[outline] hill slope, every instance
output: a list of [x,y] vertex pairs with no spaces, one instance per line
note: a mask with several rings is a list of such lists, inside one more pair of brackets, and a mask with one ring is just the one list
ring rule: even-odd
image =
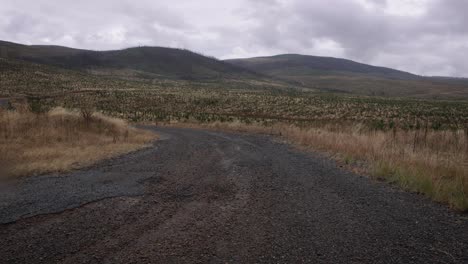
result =
[[[460,79],[437,77],[430,78],[418,76],[413,74],[388,68],[368,65],[348,60],[335,58],[297,55],[293,54],[265,57],[222,61],[185,50],[157,47],[141,47],[110,51],[94,51],[55,46],[35,45],[31,46],[2,41],[0,41],[0,58],[6,59],[2,63],[15,61],[17,67],[18,60],[39,65],[53,66],[54,70],[61,69],[74,70],[63,73],[67,76],[77,76],[78,71],[111,78],[98,82],[114,82],[118,79],[122,79],[134,81],[197,81],[208,82],[219,87],[233,86],[244,88],[254,86],[256,90],[267,86],[281,89],[298,87],[326,92],[333,92],[363,95],[394,96],[406,96],[428,98],[468,98],[468,80]],[[63,86],[70,87],[70,83]],[[28,64],[19,64],[23,67]],[[89,75],[85,79],[90,80]]]
[[419,76],[406,72],[383,67],[373,66],[345,59],[328,57],[311,56],[294,54],[287,54],[269,57],[260,57],[244,59],[236,59],[228,60],[226,61],[232,64],[247,68],[251,70],[270,75],[285,75],[289,76],[312,75],[321,75],[335,73],[342,73],[368,75],[368,76],[392,78],[399,79],[414,79]]
[[226,60],[226,62],[263,74],[295,82],[300,85],[321,90],[325,92],[335,92],[367,95],[390,96],[407,96],[429,98],[468,98],[468,82],[458,80],[454,78],[432,78],[419,76],[406,72],[388,68],[369,65],[356,62],[350,60],[335,58],[291,54],[268,57],[262,57]]
[[97,74],[114,75],[120,76],[137,75],[144,78],[160,78],[193,79],[193,80],[219,78],[261,78],[261,76],[250,71],[239,67],[216,59],[203,56],[187,50],[157,47],[140,47],[111,51],[97,51],[83,50],[57,46],[45,46],[37,45],[29,46],[8,42],[0,41],[0,58],[12,59],[16,59],[78,70],[86,70]]

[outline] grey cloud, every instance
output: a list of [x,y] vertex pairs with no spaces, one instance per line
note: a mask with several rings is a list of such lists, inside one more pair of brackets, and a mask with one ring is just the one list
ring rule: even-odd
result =
[[[415,72],[421,74],[445,74],[461,76],[468,76],[468,63],[461,61],[468,61],[466,46],[468,17],[463,13],[468,9],[468,1],[450,1],[434,0],[426,3],[426,12],[419,16],[411,16],[392,14],[384,11],[389,5],[388,1],[370,1],[378,8],[368,9],[357,1],[337,0],[333,1],[305,0],[293,0],[281,8],[281,15],[274,14],[275,19],[263,19],[263,24],[257,27],[256,37],[270,47],[278,47],[287,50],[283,45],[292,41],[299,47],[297,52],[308,50],[313,46],[313,39],[321,39],[330,40],[342,47],[345,54],[336,54],[367,63],[373,63]],[[275,30],[283,25],[289,29],[285,33]]]
[[463,0],[419,0],[424,11],[417,15],[400,14],[387,11],[391,6],[406,8],[402,0],[336,0],[332,1],[310,0],[241,0],[221,3],[215,0],[200,0],[196,2],[188,0],[171,1],[165,0],[142,0],[137,2],[129,0],[76,1],[66,0],[37,0],[33,2],[24,0],[3,0],[0,6],[0,39],[25,43],[42,44],[47,43],[94,49],[112,49],[140,45],[156,45],[188,48],[206,54],[224,58],[243,56],[273,55],[279,53],[297,53],[344,57],[363,62],[402,69],[421,74],[468,76],[468,16],[464,15],[468,7],[468,2]]

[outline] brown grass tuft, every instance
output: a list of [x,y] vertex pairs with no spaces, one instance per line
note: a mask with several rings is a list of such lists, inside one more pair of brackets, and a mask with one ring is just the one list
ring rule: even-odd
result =
[[93,164],[97,161],[133,151],[146,146],[157,136],[149,132],[132,128],[121,120],[107,117],[97,113],[85,120],[79,112],[69,111],[62,108],[56,108],[49,112],[42,114],[36,114],[26,111],[0,111],[0,176],[7,177],[12,177],[52,172],[61,172]]

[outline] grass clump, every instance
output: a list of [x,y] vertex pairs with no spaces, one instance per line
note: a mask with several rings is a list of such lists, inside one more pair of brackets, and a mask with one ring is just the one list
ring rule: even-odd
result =
[[52,172],[61,172],[93,164],[97,161],[133,151],[146,146],[157,136],[149,132],[129,127],[123,120],[107,117],[98,113],[84,117],[80,112],[66,110],[62,108],[56,108],[48,112],[37,114],[26,110],[10,111],[0,110],[0,161],[1,171],[0,178],[13,177]]
[[[354,159],[365,161],[368,167],[368,172],[372,177],[382,179],[396,184],[407,190],[423,194],[439,202],[448,203],[451,207],[463,211],[468,211],[468,168],[466,164],[468,158],[464,148],[468,143],[468,138],[462,136],[464,131],[449,133],[438,131],[426,132],[426,137],[422,139],[414,138],[415,131],[399,131],[396,136],[394,131],[353,130],[345,127],[341,130],[323,128],[315,129],[302,129],[295,127],[290,127],[283,133],[288,139],[301,145],[329,152],[347,160]],[[457,139],[458,145],[450,143]]]

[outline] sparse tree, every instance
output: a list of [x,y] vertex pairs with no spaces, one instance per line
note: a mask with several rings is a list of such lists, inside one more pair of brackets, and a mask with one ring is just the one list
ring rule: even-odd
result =
[[88,126],[93,117],[93,113],[95,112],[95,105],[94,100],[91,96],[81,95],[77,97],[78,101],[78,105],[80,113],[80,114]]

